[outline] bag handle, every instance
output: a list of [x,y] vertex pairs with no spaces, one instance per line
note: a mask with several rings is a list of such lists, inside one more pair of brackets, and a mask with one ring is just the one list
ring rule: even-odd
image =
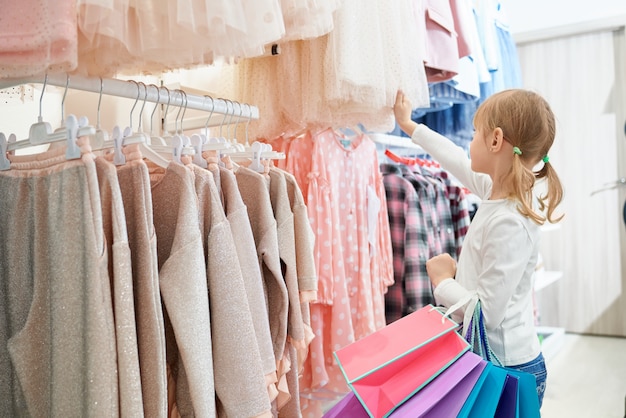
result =
[[477,299],[470,322],[467,328],[467,332],[464,336],[470,345],[473,352],[481,357],[485,360],[490,362],[498,366],[502,366],[502,363],[492,350],[490,346],[486,332],[480,300]]
[[462,335],[470,345],[473,352],[485,360],[502,367],[502,364],[491,348],[487,336],[481,304],[476,291],[469,293],[447,309],[443,314],[442,321],[444,321],[446,317],[450,317],[455,311],[465,307],[464,313]]
[[465,307],[464,311],[464,315],[462,323],[463,327],[462,335],[466,335],[467,331],[467,328],[470,323],[475,306],[478,301],[478,296],[475,291],[467,294],[457,302],[448,308],[443,314],[442,322],[446,317],[450,318],[453,313],[462,308]]

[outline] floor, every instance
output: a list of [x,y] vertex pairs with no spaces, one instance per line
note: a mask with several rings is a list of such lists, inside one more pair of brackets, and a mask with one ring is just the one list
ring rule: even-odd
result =
[[542,408],[542,418],[626,418],[626,338],[604,337],[570,334],[564,334],[560,341],[558,350],[553,351],[546,357],[548,373],[547,387]]

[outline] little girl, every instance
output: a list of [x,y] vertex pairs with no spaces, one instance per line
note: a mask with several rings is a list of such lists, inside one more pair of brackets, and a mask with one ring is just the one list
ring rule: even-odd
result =
[[[528,372],[535,375],[540,406],[545,392],[546,369],[534,323],[533,306],[533,274],[538,258],[540,227],[545,221],[558,222],[561,218],[554,219],[554,212],[562,197],[562,187],[557,175],[549,162],[548,152],[555,138],[555,118],[547,102],[539,95],[530,91],[517,89],[503,91],[491,96],[480,105],[474,117],[475,134],[470,144],[469,160],[465,151],[441,135],[411,120],[411,104],[402,92],[398,92],[393,110],[399,127],[473,193],[483,199],[473,219],[463,244],[458,263],[448,254],[437,255],[427,262],[427,269],[437,303],[448,308],[460,302],[473,300],[464,304],[465,318],[471,318],[476,299],[480,300],[488,339],[492,350],[504,366]],[[546,195],[534,196],[533,189],[536,179],[546,179]],[[533,171],[539,163],[543,163],[539,171]],[[460,322],[464,319],[452,314]]]

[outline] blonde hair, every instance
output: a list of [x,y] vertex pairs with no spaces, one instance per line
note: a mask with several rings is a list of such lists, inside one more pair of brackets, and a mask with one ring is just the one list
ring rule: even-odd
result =
[[[502,91],[491,96],[480,105],[474,116],[475,125],[488,130],[502,129],[505,140],[522,152],[514,154],[513,163],[510,170],[503,180],[513,187],[509,197],[517,199],[520,203],[518,209],[522,215],[526,216],[541,225],[546,221],[555,222],[561,221],[563,214],[554,220],[554,211],[563,198],[563,188],[555,170],[546,158],[555,138],[555,117],[547,101],[535,92],[521,89],[512,89]],[[536,179],[545,179],[547,183],[546,194],[538,196],[540,214],[533,209],[533,189]],[[538,172],[527,168],[523,163],[530,163],[533,167],[543,159],[543,166]]]

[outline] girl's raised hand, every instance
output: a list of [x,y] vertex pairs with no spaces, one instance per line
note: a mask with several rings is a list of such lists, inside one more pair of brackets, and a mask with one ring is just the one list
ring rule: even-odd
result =
[[399,126],[407,135],[411,136],[417,124],[413,121],[411,119],[412,108],[410,100],[407,98],[401,90],[398,90],[395,103],[393,109],[395,118]]

